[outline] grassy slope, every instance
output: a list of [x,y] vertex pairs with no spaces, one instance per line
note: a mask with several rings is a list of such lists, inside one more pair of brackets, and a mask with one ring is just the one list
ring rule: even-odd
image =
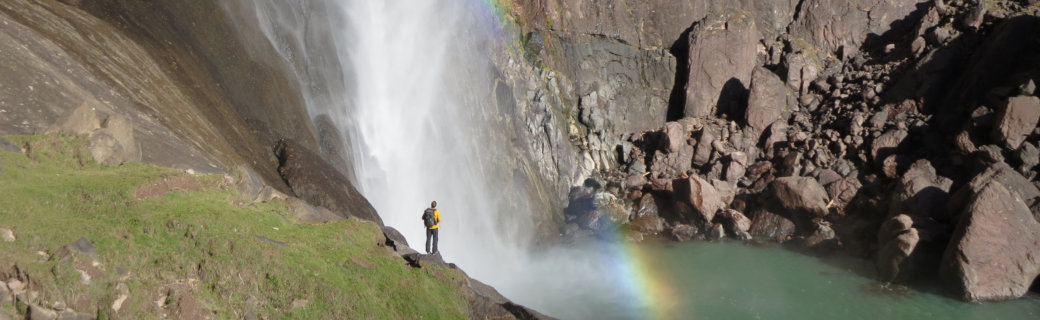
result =
[[[177,190],[155,197],[139,199],[133,194],[140,185],[186,174],[139,163],[108,167],[91,162],[82,139],[68,137],[8,136],[16,145],[30,144],[30,156],[0,151],[0,226],[16,230],[17,242],[0,242],[0,274],[12,274],[14,265],[31,275],[30,289],[40,292],[41,304],[48,306],[59,300],[80,311],[102,310],[99,316],[121,318],[157,318],[165,315],[193,317],[202,312],[220,318],[239,318],[250,309],[263,318],[468,318],[468,306],[460,285],[463,276],[456,270],[433,267],[413,269],[391,251],[376,245],[383,237],[375,224],[352,219],[321,225],[303,225],[287,222],[282,216],[288,206],[281,201],[243,205],[225,185],[221,176],[194,177],[205,189],[198,191]],[[60,248],[84,236],[94,243],[101,264],[89,284],[84,284],[78,269],[89,269],[89,258],[78,257],[72,262],[60,262]],[[128,271],[129,298],[117,314],[109,308],[118,296],[119,270]],[[286,247],[260,240],[257,236],[284,242]],[[13,314],[13,305],[2,308]]]

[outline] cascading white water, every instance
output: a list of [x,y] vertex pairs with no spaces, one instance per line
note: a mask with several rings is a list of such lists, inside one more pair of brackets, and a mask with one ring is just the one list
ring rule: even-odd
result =
[[329,115],[348,142],[357,186],[377,210],[386,225],[399,229],[414,249],[423,251],[425,232],[419,215],[435,199],[443,215],[439,248],[445,260],[459,264],[470,276],[491,284],[512,300],[554,315],[585,317],[605,308],[617,310],[619,301],[633,300],[617,270],[616,252],[578,249],[571,247],[532,247],[534,234],[533,210],[550,206],[527,204],[531,188],[514,176],[513,163],[497,144],[510,140],[512,129],[499,126],[493,119],[512,116],[494,108],[492,51],[502,47],[499,27],[485,4],[475,1],[453,0],[398,1],[394,0],[259,1],[235,0],[230,10],[253,10],[251,17],[279,53],[292,65],[305,94],[310,116]]

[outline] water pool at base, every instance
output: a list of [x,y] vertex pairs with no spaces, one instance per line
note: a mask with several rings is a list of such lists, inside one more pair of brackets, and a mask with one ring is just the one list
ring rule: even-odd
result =
[[531,306],[563,319],[1040,319],[1040,298],[1035,293],[1015,301],[988,303],[967,303],[939,294],[912,290],[904,295],[877,294],[878,283],[870,278],[867,261],[823,259],[788,250],[776,245],[769,247],[756,247],[733,241],[719,243],[702,242],[626,245],[624,257],[604,255],[600,257],[607,269],[628,269],[633,272],[604,272],[602,283],[589,288],[571,288],[572,296],[556,294],[554,300],[538,302]]

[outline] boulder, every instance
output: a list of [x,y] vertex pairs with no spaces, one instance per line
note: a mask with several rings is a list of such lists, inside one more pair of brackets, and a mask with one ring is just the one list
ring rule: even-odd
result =
[[434,265],[442,267],[449,267],[449,264],[446,263],[441,256],[440,253],[430,254],[410,253],[406,253],[401,256],[413,267],[417,268],[421,268],[429,266]]
[[1017,149],[1025,139],[1037,126],[1040,121],[1040,98],[1033,96],[1017,96],[1009,99],[1006,107],[1000,110],[997,116],[997,123],[992,132],[993,138],[1011,149]]
[[712,131],[713,129],[709,127],[705,127],[700,133],[697,141],[696,148],[692,161],[695,166],[703,166],[709,164],[714,149],[713,144],[716,138],[715,134]]
[[743,94],[751,78],[752,70],[756,63],[759,36],[754,18],[749,12],[741,10],[729,10],[715,14],[711,14],[694,25],[689,34],[688,42],[689,54],[688,59],[689,65],[688,81],[685,89],[686,95],[686,106],[684,114],[690,117],[703,117],[715,115],[717,105],[720,101],[720,95],[724,98],[734,94]]
[[688,241],[694,239],[698,237],[699,233],[696,227],[690,225],[684,224],[679,224],[672,227],[671,232],[674,238],[678,241],[683,242]]
[[726,228],[734,238],[742,240],[750,240],[752,237],[749,232],[751,225],[751,220],[737,210],[728,209],[720,212],[719,216],[721,217],[723,223]]
[[983,171],[970,180],[968,184],[962,187],[952,196],[948,206],[949,212],[954,213],[964,212],[965,208],[972,198],[974,194],[977,194],[985,185],[991,181],[996,181],[1019,197],[1033,213],[1034,218],[1040,221],[1040,189],[1026,178],[1017,172],[1007,164],[1002,162],[998,162],[992,164]]
[[675,152],[667,153],[659,151],[655,151],[650,169],[652,176],[672,177],[676,177],[690,169],[692,160],[694,156],[694,147],[684,144]]
[[903,267],[902,262],[912,254],[920,239],[917,229],[912,227],[914,223],[908,215],[900,214],[889,219],[884,222],[878,232],[878,251],[876,265],[881,280],[887,282],[891,282],[895,280]]
[[835,231],[830,227],[829,223],[814,223],[814,228],[812,232],[809,236],[805,238],[805,245],[808,247],[814,247],[829,240],[835,239],[836,235]]
[[686,144],[687,138],[687,132],[684,125],[678,122],[667,122],[662,130],[663,135],[666,141],[667,151],[670,152],[674,152],[679,151],[680,147]]
[[881,164],[887,157],[895,154],[898,147],[908,135],[908,134],[905,130],[891,129],[875,139],[871,146],[871,156],[875,163]]
[[27,319],[38,320],[58,320],[58,314],[56,311],[43,307],[36,305],[30,305]]
[[318,155],[293,140],[283,139],[276,144],[274,150],[279,162],[278,172],[296,196],[314,206],[323,207],[342,217],[354,217],[375,222],[379,225],[383,225],[381,218],[365,197],[361,195],[345,176]]
[[781,208],[788,212],[790,217],[799,217],[809,219],[816,217],[822,217],[828,215],[828,198],[826,190],[814,179],[810,177],[784,177],[778,178],[770,184],[770,189],[774,197],[778,202]]
[[1040,273],[1040,223],[1033,218],[1028,208],[1017,194],[1009,190],[999,181],[991,180],[974,193],[965,209],[943,257],[942,274],[950,279],[962,289],[962,298],[967,301],[990,301],[1016,299],[1024,295]]
[[708,235],[709,239],[711,239],[715,240],[722,239],[725,235],[725,230],[723,225],[719,223],[714,223],[716,224],[712,225],[709,231]]
[[317,224],[344,219],[345,218],[323,207],[316,207],[296,197],[291,197],[287,199],[289,206],[289,213],[297,223],[311,224]]
[[664,221],[660,217],[654,216],[643,216],[633,220],[629,223],[634,230],[647,234],[656,234],[661,233],[664,229]]
[[17,239],[14,233],[11,229],[7,228],[0,228],[0,239],[5,242],[13,242]]
[[640,218],[646,216],[659,216],[659,211],[656,199],[654,197],[652,194],[644,194],[639,201],[637,209],[634,216],[636,218]]
[[949,190],[952,184],[952,180],[938,176],[935,170],[927,160],[921,159],[916,162],[902,176],[892,192],[888,216],[893,216],[904,213],[917,220],[923,220],[930,219],[943,221],[949,219],[946,206],[950,199]]
[[877,256],[876,266],[879,273],[880,280],[887,282],[895,281],[904,267],[902,263],[912,254],[920,239],[917,228],[912,228],[898,235],[888,241],[880,247]]
[[384,244],[389,247],[396,251],[400,251],[409,246],[405,237],[398,230],[390,226],[386,226],[382,228],[385,239],[386,239]]
[[761,236],[776,239],[785,239],[793,235],[796,229],[795,224],[789,219],[771,212],[763,208],[757,208],[750,212],[750,221],[749,233],[754,236]]
[[756,141],[765,130],[774,122],[784,119],[784,115],[789,113],[798,106],[793,92],[787,87],[779,76],[764,67],[756,67],[752,73],[749,90],[748,105],[745,114],[745,122],[751,128],[752,136]]
[[1038,165],[1040,165],[1040,150],[1033,143],[1025,142],[1016,150],[1015,155],[1017,158],[1020,165],[1017,170],[1023,174],[1030,171]]
[[723,203],[721,197],[711,183],[697,176],[692,176],[686,179],[673,180],[673,186],[677,199],[685,202],[691,205],[697,212],[701,221],[708,222],[712,221],[717,211],[723,208]]

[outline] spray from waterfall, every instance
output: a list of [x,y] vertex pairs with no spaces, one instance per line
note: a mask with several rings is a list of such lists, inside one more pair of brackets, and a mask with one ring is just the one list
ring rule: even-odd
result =
[[445,260],[457,263],[472,277],[491,284],[512,300],[552,314],[590,315],[598,312],[582,307],[617,309],[617,301],[634,301],[630,266],[617,258],[626,256],[621,248],[534,247],[535,226],[531,217],[548,206],[530,203],[533,190],[526,179],[518,179],[517,154],[509,153],[507,147],[515,133],[499,119],[512,116],[495,107],[495,70],[489,57],[502,47],[502,31],[485,3],[459,0],[401,1],[357,0],[295,1],[267,0],[237,0],[238,8],[251,8],[259,28],[294,69],[312,117],[327,116],[342,131],[357,186],[378,211],[386,225],[399,229],[412,247],[422,252],[426,234],[419,216],[434,199],[442,213],[439,248]]

